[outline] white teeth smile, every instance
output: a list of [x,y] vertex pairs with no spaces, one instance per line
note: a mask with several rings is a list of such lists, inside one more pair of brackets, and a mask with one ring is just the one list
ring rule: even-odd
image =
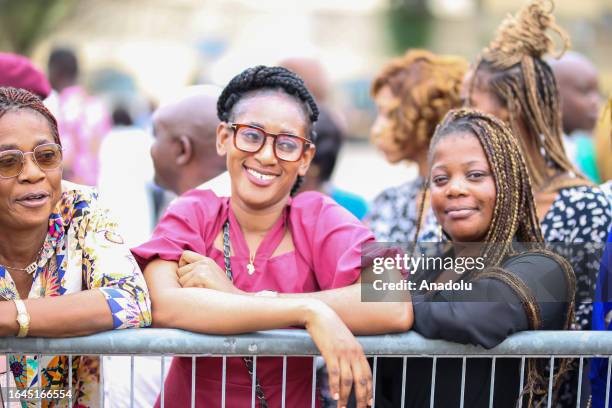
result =
[[252,175],[256,177],[261,180],[271,180],[275,178],[277,176],[272,175],[268,175],[262,174],[252,169],[248,168],[247,167],[247,172]]

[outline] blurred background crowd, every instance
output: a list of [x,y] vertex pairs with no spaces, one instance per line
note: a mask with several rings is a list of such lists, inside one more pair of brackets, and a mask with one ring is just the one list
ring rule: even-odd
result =
[[[290,69],[298,65],[316,97],[338,113],[347,142],[340,152],[331,180],[336,187],[353,192],[370,201],[385,187],[398,184],[416,176],[416,167],[405,161],[392,166],[367,142],[377,110],[369,93],[372,79],[389,58],[416,47],[462,56],[472,61],[491,36],[500,19],[520,5],[508,0],[367,0],[301,1],[267,0],[255,2],[240,0],[115,1],[109,0],[48,0],[37,2],[7,1],[0,4],[0,50],[25,55],[47,74],[54,91],[47,103],[58,114],[59,105],[77,105],[85,97],[89,102],[87,112],[72,112],[69,107],[66,115],[87,115],[89,124],[63,125],[63,132],[96,133],[94,145],[88,147],[95,151],[101,147],[111,160],[107,164],[77,153],[69,144],[72,139],[65,136],[68,157],[82,157],[82,163],[74,163],[82,178],[66,176],[74,181],[106,188],[104,179],[116,184],[121,174],[131,177],[153,178],[146,143],[151,143],[151,115],[156,107],[173,98],[186,86],[197,84],[214,84],[222,86],[237,72],[257,64],[274,65],[287,58]],[[612,2],[608,0],[560,1],[556,3],[555,13],[560,24],[570,32],[573,49],[583,54],[592,62],[601,95],[609,95],[612,84]],[[134,163],[130,174],[105,172],[104,167],[112,167],[119,159]],[[143,230],[133,221],[132,241],[145,239],[136,232]],[[127,142],[126,134],[144,141]],[[380,178],[371,178],[367,174],[385,174]],[[100,142],[112,133],[106,145]],[[85,125],[88,129],[74,130]]]

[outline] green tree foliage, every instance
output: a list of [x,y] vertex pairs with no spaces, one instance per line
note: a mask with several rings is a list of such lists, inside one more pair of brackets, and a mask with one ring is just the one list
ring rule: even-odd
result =
[[24,55],[29,55],[40,40],[49,34],[52,30],[71,16],[71,12],[76,0],[0,0],[0,50],[13,52]]

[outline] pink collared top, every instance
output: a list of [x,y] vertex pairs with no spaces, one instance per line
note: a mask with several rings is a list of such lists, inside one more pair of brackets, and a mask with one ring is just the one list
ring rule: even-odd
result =
[[[222,249],[215,247],[214,242],[221,231],[226,220],[230,220],[230,239],[234,255],[230,258],[235,287],[248,292],[271,290],[286,293],[304,293],[347,286],[357,281],[360,273],[362,244],[375,241],[372,233],[354,216],[327,196],[316,192],[305,192],[290,200],[282,215],[262,241],[255,256],[255,273],[248,275],[249,251],[240,227],[229,204],[230,198],[216,196],[212,191],[192,190],[182,196],[170,206],[156,228],[150,241],[132,250],[143,271],[149,261],[158,258],[177,262],[184,250],[191,250],[212,258],[225,270]],[[286,404],[292,407],[311,406],[312,358],[288,358]],[[197,404],[219,406],[221,401],[221,381],[222,363],[220,358],[198,358],[196,367],[197,389],[196,394]],[[229,358],[227,362],[226,406],[247,406],[251,396],[251,379],[241,358]],[[191,388],[191,358],[175,358],[166,381],[165,396],[167,403],[189,402]],[[257,375],[270,406],[280,406],[282,370],[282,358],[259,358],[257,366]],[[272,257],[285,232],[285,228],[289,229],[295,250]]]

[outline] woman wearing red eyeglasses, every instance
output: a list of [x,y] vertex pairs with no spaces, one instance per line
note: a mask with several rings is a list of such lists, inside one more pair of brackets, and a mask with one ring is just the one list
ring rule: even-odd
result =
[[[148,326],[151,322],[150,305],[147,287],[137,264],[117,232],[117,226],[105,209],[98,206],[95,193],[91,189],[62,181],[62,149],[56,121],[37,96],[22,89],[0,87],[0,336],[14,336],[63,337],[84,335],[111,329]],[[9,355],[8,362],[20,395],[43,396],[40,392],[52,390],[53,399],[43,399],[42,407],[68,406],[70,402],[79,407],[97,406],[99,402],[99,359],[83,356],[73,356],[72,368],[68,356],[43,356]],[[36,406],[36,402],[24,402],[25,406]],[[72,384],[68,383],[72,373]]]
[[[160,221],[151,241],[133,250],[145,273],[152,294],[154,325],[214,334],[231,334],[295,326],[306,327],[329,366],[331,392],[340,406],[345,406],[353,383],[359,407],[366,407],[372,397],[371,372],[363,351],[351,333],[370,334],[407,330],[411,324],[410,303],[362,303],[359,282],[361,266],[361,245],[375,240],[369,230],[347,211],[322,194],[309,192],[293,196],[315,153],[313,126],[319,113],[316,104],[300,77],[284,68],[258,66],[247,70],[232,79],[218,100],[217,152],[226,157],[231,183],[231,197],[218,197],[210,191],[191,191],[179,198]],[[286,377],[286,407],[311,407],[312,359],[288,357]],[[259,406],[281,407],[283,362],[282,358],[259,358],[257,362],[256,391]],[[196,405],[221,406],[222,362],[221,358],[198,358],[196,365]],[[225,400],[228,407],[249,406],[251,399],[250,360],[228,357]],[[165,384],[165,403],[180,406],[191,401],[191,358],[175,358]]]

